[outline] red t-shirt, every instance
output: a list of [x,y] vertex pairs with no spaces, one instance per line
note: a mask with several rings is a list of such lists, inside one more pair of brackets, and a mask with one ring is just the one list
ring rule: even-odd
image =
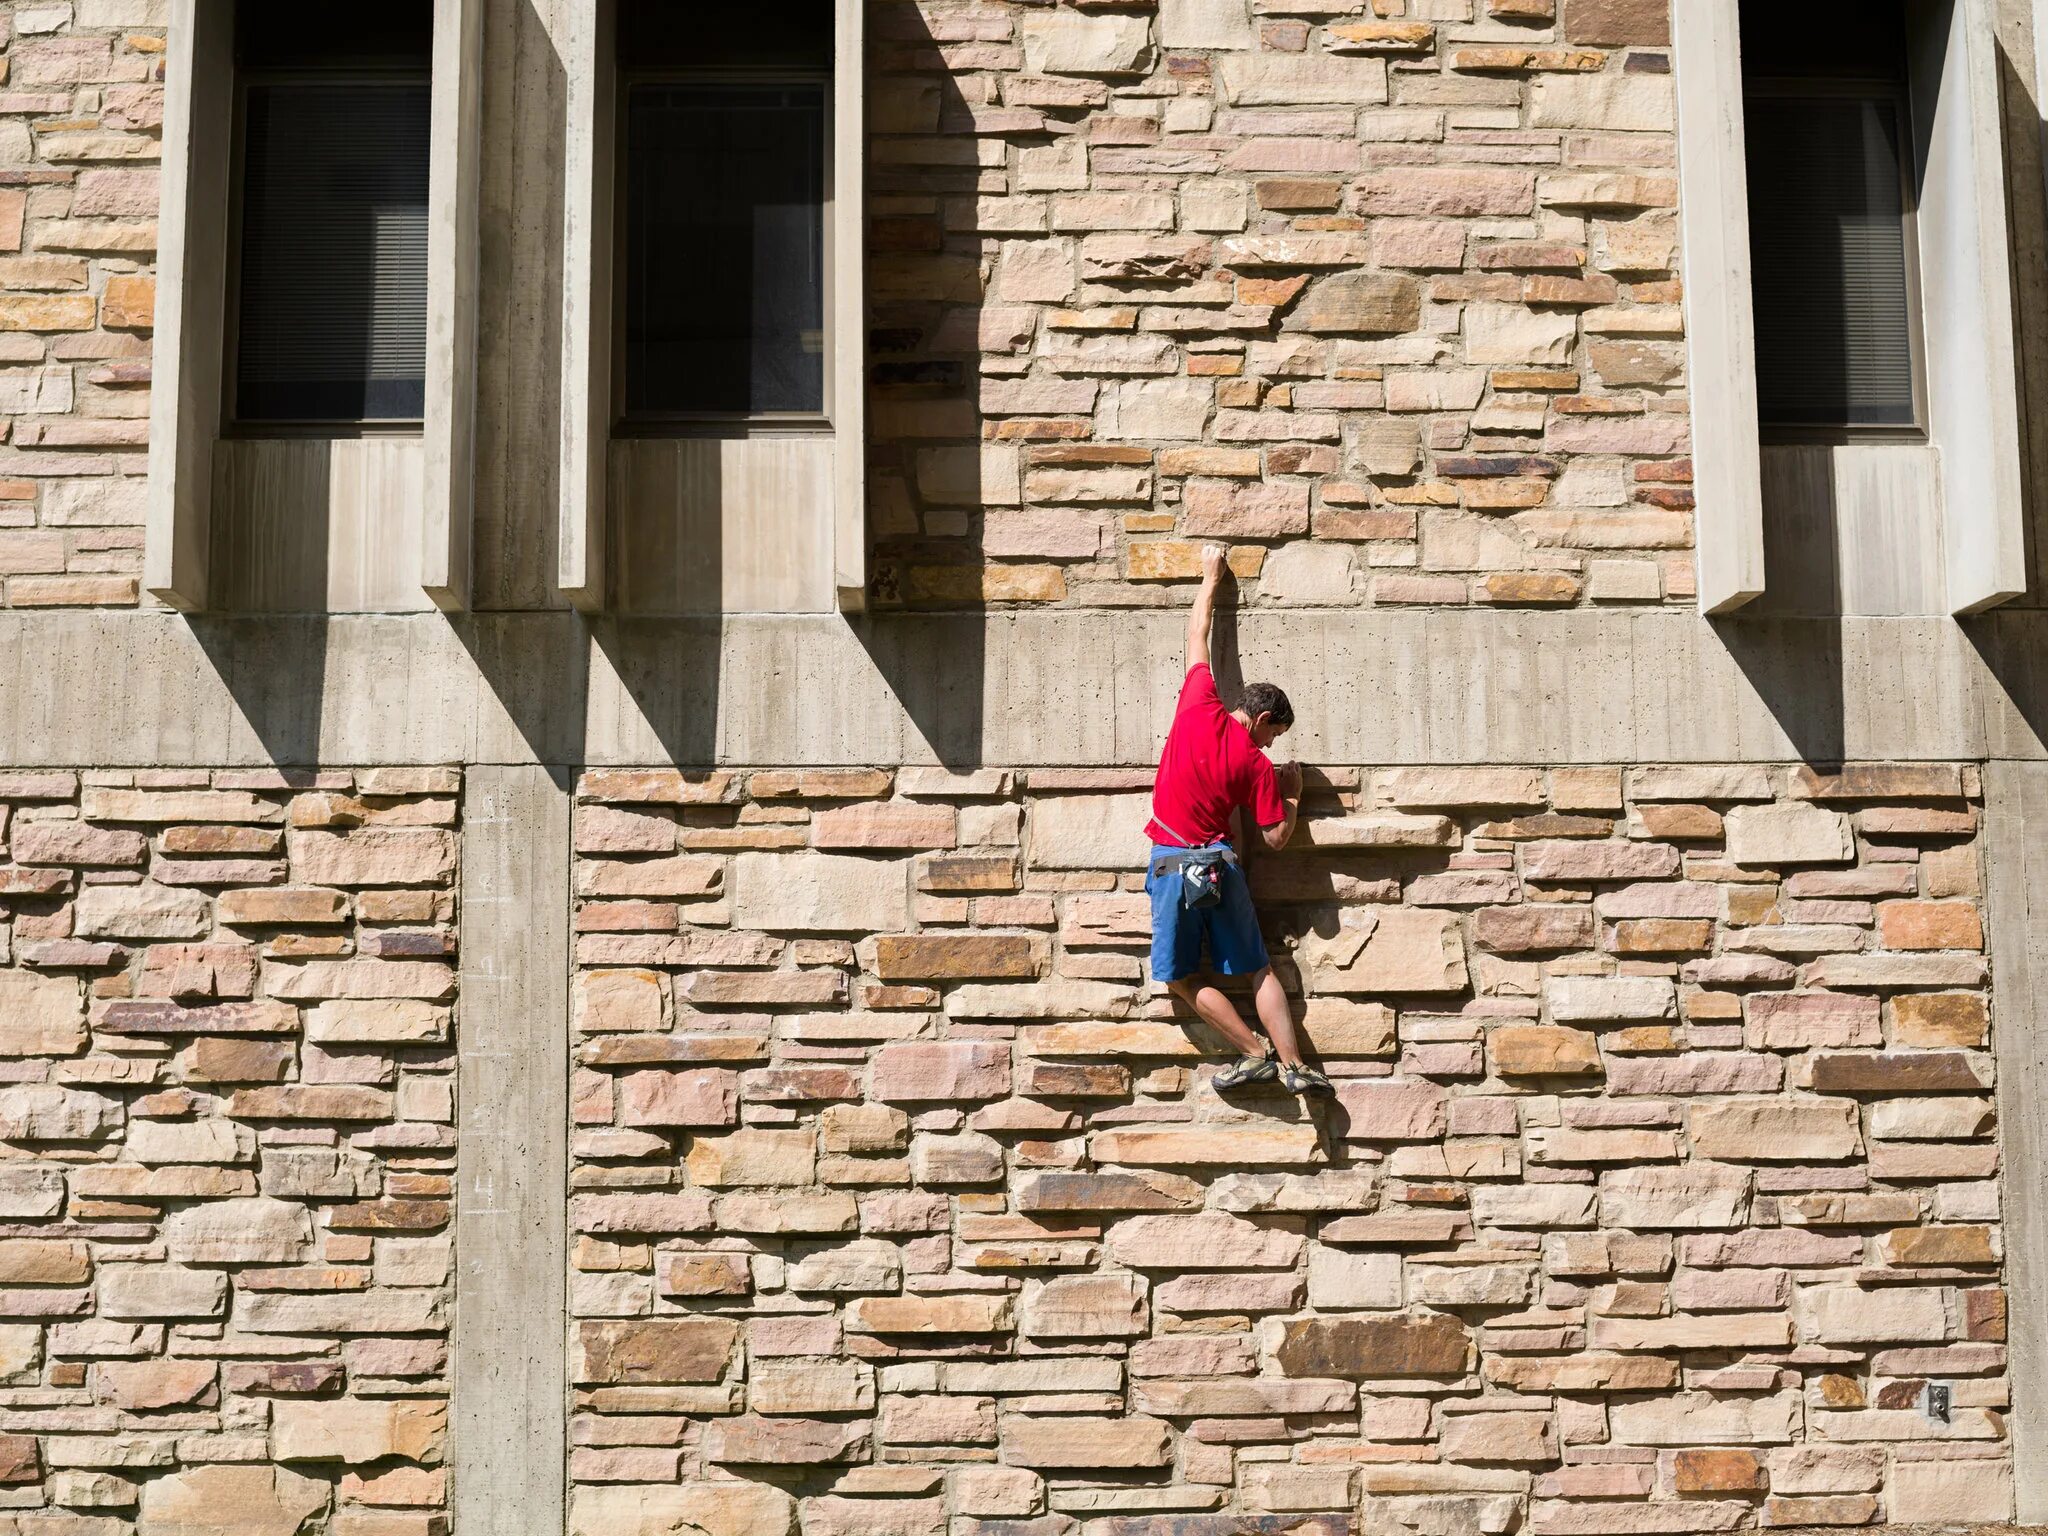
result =
[[1271,827],[1285,820],[1286,810],[1272,762],[1257,748],[1248,729],[1226,711],[1218,695],[1209,665],[1199,663],[1188,671],[1156,775],[1153,802],[1154,818],[1146,828],[1155,845],[1198,846],[1229,836],[1231,814],[1241,805],[1249,808],[1258,827]]

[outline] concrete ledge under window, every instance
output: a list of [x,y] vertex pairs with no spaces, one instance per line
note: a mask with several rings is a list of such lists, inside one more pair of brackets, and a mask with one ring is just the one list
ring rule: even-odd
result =
[[[478,121],[483,0],[435,0],[434,129],[428,282],[429,368],[424,430],[415,436],[403,487],[382,473],[328,476],[318,496],[310,465],[323,453],[335,465],[379,457],[338,434],[262,442],[223,439],[235,73],[235,0],[170,0],[169,13],[144,588],[186,612],[265,605],[286,592],[316,608],[413,609],[431,596],[454,607],[466,600],[475,387]],[[274,505],[257,508],[220,498],[275,473],[288,494]],[[358,573],[337,586],[308,575],[313,565]]]
[[[687,610],[714,571],[729,584],[725,604],[786,613],[860,609],[866,601],[865,0],[834,0],[833,177],[827,212],[828,430],[805,449],[768,434],[724,446],[716,463],[733,474],[715,481],[691,447],[612,437],[620,409],[612,397],[617,83],[616,0],[572,0],[561,47],[567,90],[561,376],[562,432],[555,588],[583,612]],[[670,470],[695,483],[687,516],[680,518]],[[752,542],[760,544],[735,570],[733,552]],[[796,568],[777,574],[774,559]]]
[[[1168,725],[1182,664],[1180,614],[1076,613],[584,622],[568,612],[452,619],[440,614],[189,620],[172,615],[0,613],[0,765],[93,762],[111,767],[282,762],[843,765],[949,762],[1092,766],[1151,764]],[[1225,683],[1268,676],[1289,688],[1300,722],[1287,747],[1305,761],[1528,764],[1762,760],[2048,759],[2048,615],[2020,610],[1958,624],[1930,618],[1777,619],[1714,624],[1689,614],[1331,613],[1246,614],[1218,656]]]
[[[2024,505],[1998,59],[1991,0],[1911,0],[1907,10],[1921,199],[1916,226],[1927,351],[1928,444],[1860,444],[1807,500],[1785,500],[1816,489],[1812,475],[1767,476],[1759,443],[1737,0],[1687,0],[1674,8],[1689,374],[1696,464],[1701,607],[1706,612],[1732,611],[1771,587],[1774,606],[1793,611],[1888,611],[1908,593],[1920,612],[1976,613],[2025,592]],[[1936,506],[1833,510],[1875,484],[1899,492],[1929,463]],[[1866,532],[1875,521],[1911,544],[1872,541]],[[1782,515],[1803,526],[1766,538],[1766,521]],[[1835,592],[1813,591],[1816,570],[1838,575]],[[1829,517],[1829,549],[1817,550],[1815,520]],[[1939,595],[1922,590],[1921,576],[1939,571]],[[1801,551],[1789,566],[1778,558],[1781,548]],[[1909,571],[1903,585],[1888,567]]]

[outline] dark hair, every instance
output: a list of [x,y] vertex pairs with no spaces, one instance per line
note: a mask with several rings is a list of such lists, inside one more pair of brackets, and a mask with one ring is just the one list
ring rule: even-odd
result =
[[1255,721],[1261,714],[1269,716],[1274,726],[1291,727],[1295,721],[1292,706],[1286,694],[1275,684],[1260,682],[1247,685],[1240,696],[1240,707]]

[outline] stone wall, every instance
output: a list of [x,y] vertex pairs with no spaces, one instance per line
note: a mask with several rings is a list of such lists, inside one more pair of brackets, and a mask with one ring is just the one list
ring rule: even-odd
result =
[[727,1533],[1157,1536],[1678,1532],[2009,1517],[2003,1293],[1974,767],[1355,770],[1314,773],[1298,849],[1252,866],[1276,957],[1339,1096],[1309,1109],[1274,1091],[1219,1098],[1213,1049],[1145,985],[1141,771],[589,772],[579,784],[572,1248],[573,1528],[584,1536]]
[[18,1536],[296,1532],[323,1517],[328,1536],[427,1536],[443,1529],[446,1340],[452,1264],[454,904],[459,775],[449,768],[360,772],[16,773],[0,781],[0,1383],[0,1529]]
[[0,16],[0,307],[0,538],[0,605],[26,607],[135,604],[141,567],[162,110],[163,8],[159,0],[78,0],[69,4],[15,4]]
[[[1541,0],[1310,4],[1268,16],[1246,0],[1160,0],[1156,7],[878,0],[871,4],[871,508],[875,606],[1132,605],[1178,598],[1203,538],[1233,539],[1250,602],[1289,606],[1684,603],[1693,596],[1688,438],[1677,277],[1673,105],[1663,1]],[[164,0],[75,0],[0,15],[0,365],[0,605],[133,605],[138,599],[157,221]],[[544,406],[487,379],[481,406],[501,437],[551,437]],[[486,268],[521,295],[554,291],[547,270]],[[492,11],[493,28],[521,26],[508,4]]]
[[1124,604],[1158,600],[1158,584],[1196,575],[1200,540],[1230,538],[1254,603],[1305,606],[1686,602],[1694,597],[1689,449],[1676,244],[1675,115],[1665,0],[1562,0],[1481,0],[1253,5],[1244,0],[1168,0],[1131,6],[878,2],[870,12],[874,527],[878,602],[940,607],[970,601]]

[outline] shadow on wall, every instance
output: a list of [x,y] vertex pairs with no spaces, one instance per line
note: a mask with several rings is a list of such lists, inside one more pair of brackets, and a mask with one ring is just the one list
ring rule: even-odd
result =
[[[910,0],[878,0],[868,11],[869,157],[869,460],[870,614],[849,622],[928,749],[947,767],[969,768],[983,761],[984,688],[991,602],[1024,595],[1009,582],[1040,579],[1045,567],[1014,567],[1029,578],[983,563],[1001,547],[990,535],[991,507],[1016,507],[1022,492],[1012,484],[1023,444],[984,442],[983,396],[982,358],[1007,348],[1002,311],[984,304],[985,274],[999,245],[976,229],[980,179],[974,111],[960,92],[927,19]],[[906,627],[874,616],[906,608],[954,610],[951,618]]]
[[[2048,380],[2048,347],[2024,344],[2027,339],[2048,336],[2048,167],[2044,167],[2043,109],[2031,62],[2016,63],[2002,43],[1997,52],[2002,102],[2005,109],[2006,190],[2014,251],[2014,293],[2016,334],[2022,341],[2015,351],[2022,392],[2022,477],[2034,491],[2048,483]],[[2024,496],[2029,596],[2020,600],[2036,608],[2048,600],[2048,541],[2040,525],[2048,510],[2039,493]]]
[[[1804,618],[1748,617],[1739,613],[1710,621],[1714,633],[1773,716],[1796,754],[1805,762],[1817,765],[1839,763],[1845,752],[1845,649],[1840,616]],[[1729,742],[1729,756],[1776,755],[1774,743]]]

